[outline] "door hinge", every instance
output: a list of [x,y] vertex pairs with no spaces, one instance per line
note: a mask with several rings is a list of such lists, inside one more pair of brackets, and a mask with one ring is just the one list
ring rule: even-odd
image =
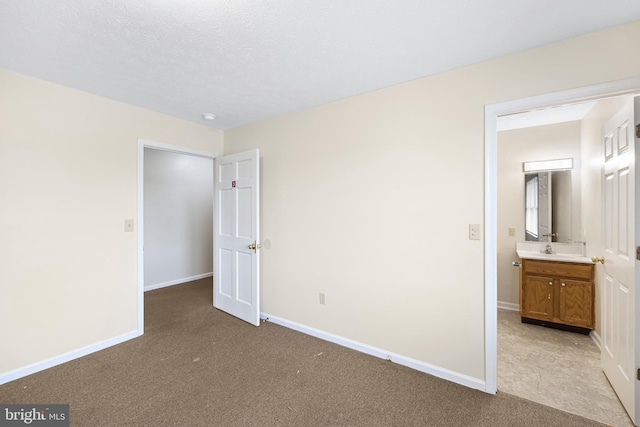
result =
[[640,260],[640,247],[637,247],[636,252],[636,259],[639,260]]
[[637,372],[637,378],[640,382],[640,369],[638,369]]
[[640,138],[640,124],[636,125],[636,137],[639,138]]

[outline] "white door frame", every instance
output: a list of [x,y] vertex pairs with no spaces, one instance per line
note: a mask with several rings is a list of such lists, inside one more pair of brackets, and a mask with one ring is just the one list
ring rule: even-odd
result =
[[218,156],[213,153],[195,149],[138,138],[137,175],[138,186],[137,199],[137,327],[138,336],[143,335],[144,331],[144,231],[144,149],[149,148],[176,153],[214,159]]
[[485,392],[495,394],[497,390],[497,132],[496,121],[498,116],[569,103],[592,101],[608,97],[640,92],[640,76],[632,78],[585,87],[486,105],[485,112],[484,204],[485,232],[484,252],[485,290]]

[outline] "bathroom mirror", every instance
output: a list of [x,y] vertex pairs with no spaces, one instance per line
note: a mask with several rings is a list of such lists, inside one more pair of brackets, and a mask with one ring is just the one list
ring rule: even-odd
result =
[[545,171],[525,174],[525,241],[540,241],[570,243],[572,241],[571,234],[572,226],[571,222],[572,214],[572,194],[571,173],[570,169],[560,171]]

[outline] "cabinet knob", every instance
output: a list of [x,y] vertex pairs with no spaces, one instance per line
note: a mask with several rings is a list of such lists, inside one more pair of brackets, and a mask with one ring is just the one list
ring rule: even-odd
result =
[[565,283],[562,283],[561,286],[565,287],[566,286]]
[[553,285],[553,282],[551,281],[547,283],[551,286]]

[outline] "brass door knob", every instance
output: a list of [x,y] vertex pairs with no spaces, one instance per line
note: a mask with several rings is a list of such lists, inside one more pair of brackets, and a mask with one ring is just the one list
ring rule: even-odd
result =
[[599,262],[603,264],[605,263],[605,261],[604,257],[593,257],[591,258],[592,262],[597,263]]

